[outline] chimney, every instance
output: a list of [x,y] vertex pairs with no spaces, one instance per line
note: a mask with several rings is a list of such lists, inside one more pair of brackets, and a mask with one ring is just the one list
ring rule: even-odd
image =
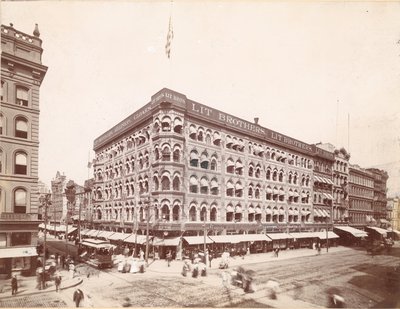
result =
[[259,118],[257,117],[254,118],[254,123],[257,124],[258,124]]

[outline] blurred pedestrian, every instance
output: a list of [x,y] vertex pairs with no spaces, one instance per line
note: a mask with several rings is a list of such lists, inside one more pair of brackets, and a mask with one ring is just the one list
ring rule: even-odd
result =
[[76,289],[73,295],[73,300],[75,303],[77,308],[78,307],[79,307],[80,302],[84,299],[84,295],[82,291],[80,289]]
[[317,250],[319,256],[321,253],[321,244],[319,243],[317,243]]
[[12,294],[12,295],[16,295],[17,293],[18,287],[18,283],[16,275],[14,275],[11,280]]
[[166,258],[167,258],[168,267],[170,267],[171,259],[172,261],[172,256],[171,251],[168,251]]
[[62,279],[60,273],[57,273],[55,279],[56,292],[58,292],[61,284]]
[[143,261],[144,259],[144,253],[142,249],[140,249],[139,256],[140,260]]
[[213,258],[213,254],[210,250],[209,255],[209,267],[211,268],[212,267],[211,263]]

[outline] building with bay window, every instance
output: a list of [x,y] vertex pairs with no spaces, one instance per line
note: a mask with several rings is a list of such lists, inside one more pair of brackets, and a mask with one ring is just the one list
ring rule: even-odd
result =
[[1,100],[0,125],[0,275],[6,277],[16,270],[31,274],[35,270],[38,223],[39,194],[38,181],[39,117],[39,90],[48,68],[42,64],[42,42],[37,25],[32,36],[17,30],[11,26],[1,25],[1,41],[2,45],[1,58]]
[[[184,95],[168,89],[162,89],[145,105],[99,137],[93,142],[95,150],[93,196],[91,207],[92,227],[106,230],[145,233],[148,222],[150,233],[159,237],[201,235],[206,228],[212,234],[318,231],[326,228],[326,222],[331,217],[332,189],[332,165],[335,157],[329,152],[266,128],[259,125],[257,119],[252,123],[191,100]],[[321,195],[321,202],[316,208],[313,204],[315,189],[318,193],[317,204]],[[316,157],[322,166],[315,166]]]

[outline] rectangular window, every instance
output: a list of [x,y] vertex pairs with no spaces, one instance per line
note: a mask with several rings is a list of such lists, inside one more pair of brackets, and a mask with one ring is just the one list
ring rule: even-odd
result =
[[27,166],[25,165],[20,165],[16,164],[15,167],[15,174],[24,175],[28,174],[27,173]]
[[29,232],[18,232],[16,233],[12,233],[11,236],[11,246],[15,246],[28,245],[31,243],[31,233]]
[[25,89],[21,88],[17,88],[16,104],[19,105],[24,106],[28,106],[28,91]]
[[7,234],[5,233],[0,233],[0,247],[6,247],[7,243]]

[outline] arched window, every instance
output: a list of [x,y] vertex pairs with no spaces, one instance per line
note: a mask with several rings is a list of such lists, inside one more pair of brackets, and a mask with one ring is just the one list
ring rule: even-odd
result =
[[173,221],[179,221],[180,217],[179,215],[180,211],[180,209],[179,205],[175,205],[173,208]]
[[162,129],[163,132],[171,131],[171,121],[170,117],[166,116],[164,117],[163,118],[161,123]]
[[15,122],[15,137],[24,138],[26,139],[28,136],[28,125],[27,120],[22,117],[18,117]]
[[271,170],[268,168],[266,172],[266,179],[269,180],[271,179]]
[[200,179],[200,193],[203,194],[208,194],[209,185],[208,182],[207,178],[204,177]]
[[210,169],[214,171],[218,170],[217,169],[217,161],[215,157],[212,157],[211,160]]
[[15,160],[14,173],[20,175],[27,175],[27,157],[26,153],[22,152],[17,152],[15,155]]
[[28,106],[29,100],[29,95],[28,97],[29,92],[27,88],[19,86],[17,86],[16,89],[16,104],[19,105],[24,106]]
[[180,180],[178,176],[175,176],[173,180],[173,190],[175,191],[179,191],[180,189]]
[[210,217],[210,221],[214,221],[214,223],[217,219],[217,211],[215,207],[214,206],[211,210]]
[[198,167],[199,160],[199,156],[197,152],[197,151],[192,150],[194,151],[191,151],[190,156],[190,166],[194,167]]
[[198,132],[197,139],[198,141],[203,142],[204,138],[204,135],[203,130],[199,130]]
[[5,90],[4,92],[5,88],[5,82],[1,81],[0,97],[1,101],[3,101],[3,97],[5,96]]
[[204,169],[208,169],[209,161],[207,152],[203,152],[201,155],[201,160],[200,167]]
[[232,205],[230,203],[227,207],[226,212],[226,221],[229,222],[233,221],[234,217],[234,210]]
[[278,180],[279,182],[283,182],[283,171],[280,171],[279,173]]
[[197,193],[198,191],[198,180],[195,176],[191,176],[190,179],[190,192],[193,193]]
[[27,193],[25,189],[19,188],[14,191],[14,213],[26,213],[27,203]]
[[251,165],[253,164],[249,165],[248,174],[248,176],[253,177],[254,169],[253,165]]
[[193,206],[190,208],[189,215],[189,220],[192,221],[196,221],[197,219],[197,214],[195,206]]
[[201,222],[207,221],[207,214],[206,207],[202,207],[201,209],[200,216],[200,221],[203,221]]
[[162,188],[163,191],[170,190],[170,180],[168,176],[163,176],[161,180],[161,184]]
[[182,120],[179,118],[175,118],[174,123],[174,132],[180,134],[182,133]]
[[102,214],[101,209],[97,209],[97,219],[100,220],[102,219]]
[[162,219],[165,223],[166,220],[167,222],[170,221],[170,213],[169,208],[167,204],[164,204],[162,207],[161,211]]
[[178,148],[176,148],[173,153],[173,161],[175,162],[179,162],[180,160],[180,149]]
[[163,150],[162,151],[162,161],[170,161],[171,159],[171,151],[168,146],[164,146]]

